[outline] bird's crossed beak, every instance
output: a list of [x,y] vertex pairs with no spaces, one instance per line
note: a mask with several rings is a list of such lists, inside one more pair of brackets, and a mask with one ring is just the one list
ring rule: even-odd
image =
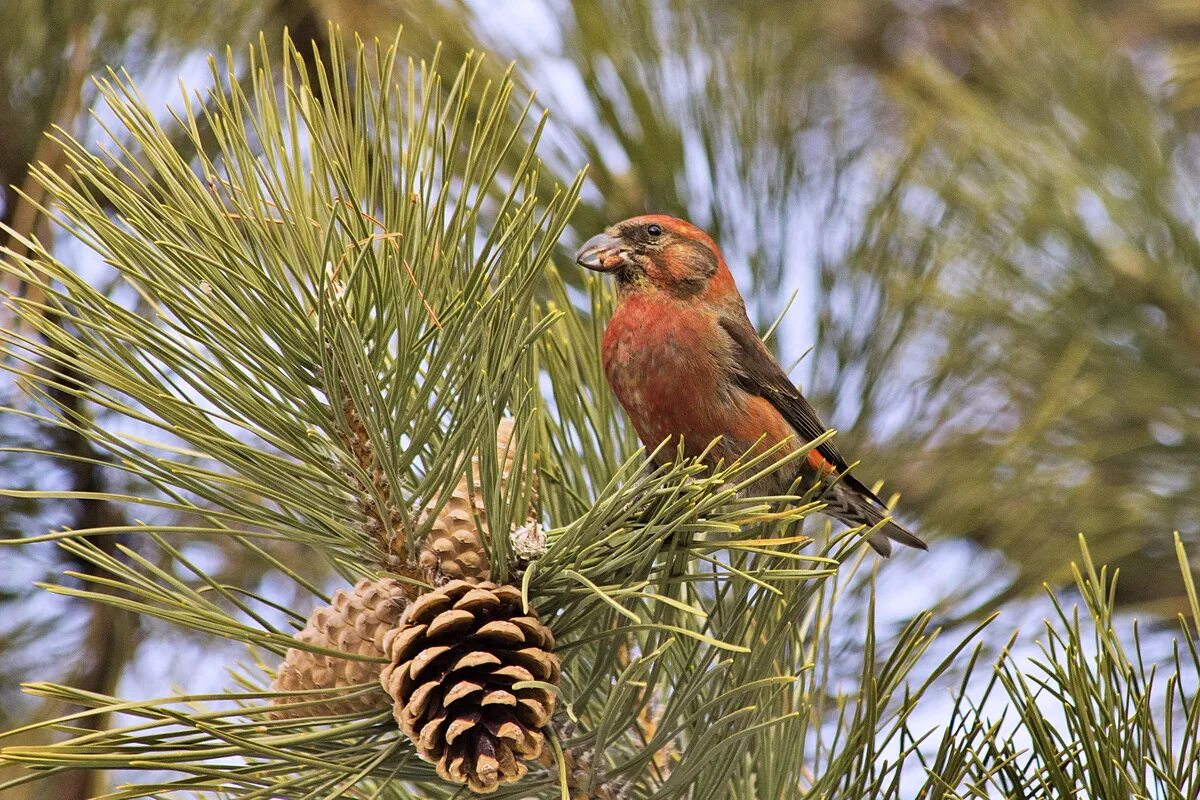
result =
[[610,272],[619,268],[627,263],[630,251],[623,241],[606,233],[601,233],[586,241],[576,254],[576,263],[585,268],[600,272]]

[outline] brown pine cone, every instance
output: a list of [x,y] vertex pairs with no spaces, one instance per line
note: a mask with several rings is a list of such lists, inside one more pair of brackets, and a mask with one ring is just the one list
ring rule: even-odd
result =
[[394,700],[394,717],[422,758],[436,765],[439,776],[481,793],[494,791],[500,784],[518,780],[528,771],[525,762],[539,758],[544,744],[542,729],[552,716],[555,692],[536,686],[514,688],[515,683],[534,680],[557,685],[560,665],[552,650],[555,642],[548,628],[540,623],[535,612],[524,613],[520,591],[512,586],[456,580],[415,600],[404,615],[401,626],[385,637],[384,648],[392,663],[383,669],[381,683]]
[[[303,642],[336,649],[353,655],[384,657],[383,644],[386,634],[396,627],[408,602],[411,586],[394,579],[372,580],[362,579],[351,589],[340,589],[334,592],[331,605],[319,607],[311,613],[305,628],[294,637]],[[288,652],[276,675],[271,688],[276,691],[316,690],[376,683],[384,666],[383,662],[342,659],[292,647]],[[276,719],[348,714],[385,708],[391,703],[385,692],[377,691],[350,697],[342,697],[332,693],[307,698],[300,696],[273,698],[274,705],[295,703],[307,699],[329,698],[326,702],[310,707],[274,710],[270,715]]]

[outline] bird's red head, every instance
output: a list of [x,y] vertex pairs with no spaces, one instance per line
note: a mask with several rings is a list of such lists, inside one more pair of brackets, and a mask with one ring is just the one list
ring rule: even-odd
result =
[[616,224],[585,242],[576,255],[576,263],[591,270],[615,274],[621,292],[648,291],[668,292],[680,298],[705,297],[714,300],[731,292],[736,293],[731,274],[717,245],[707,233],[686,221],[666,215],[654,214],[630,218]]

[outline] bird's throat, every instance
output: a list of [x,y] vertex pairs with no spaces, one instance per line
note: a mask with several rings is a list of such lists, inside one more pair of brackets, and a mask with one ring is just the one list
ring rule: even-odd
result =
[[655,288],[644,271],[628,267],[623,267],[616,273],[616,280],[618,295],[622,297],[635,292],[651,290]]

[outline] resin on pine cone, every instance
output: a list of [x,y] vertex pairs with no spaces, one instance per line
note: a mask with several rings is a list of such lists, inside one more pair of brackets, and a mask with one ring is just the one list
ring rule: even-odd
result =
[[[482,489],[464,477],[438,513],[425,540],[421,544],[418,560],[420,565],[436,582],[455,579],[486,580],[490,577],[490,565],[484,539],[487,535]],[[514,434],[514,420],[504,417],[497,428],[497,451],[500,458],[500,491],[506,490],[516,464],[516,444]],[[472,477],[477,481],[480,475],[478,454],[473,459]],[[529,514],[532,519],[536,502],[536,486],[530,500]],[[426,512],[420,516],[420,523],[424,524],[430,515]]]
[[391,662],[382,672],[381,683],[395,702],[394,715],[402,731],[412,740],[420,757],[435,764],[440,777],[479,792],[492,792],[502,783],[516,781],[528,771],[525,762],[539,758],[544,744],[542,729],[550,719],[556,699],[553,691],[541,686],[513,686],[517,683],[535,681],[557,685],[560,670],[552,635],[532,611],[524,612],[519,588],[456,580],[415,600],[404,615],[401,626],[385,637],[384,648]]
[[[396,627],[408,602],[412,588],[396,579],[386,578],[379,580],[361,580],[351,589],[339,589],[333,593],[331,605],[316,608],[307,620],[306,627],[294,637],[303,642],[361,656],[384,658],[383,642],[387,633]],[[319,690],[378,683],[384,662],[344,659],[291,647],[277,672],[271,687],[274,691]],[[328,698],[326,702],[301,708],[281,708],[270,713],[276,719],[348,714],[385,708],[391,703],[383,691],[373,691],[352,696],[340,696],[335,693],[274,698],[271,703],[278,705]]]

